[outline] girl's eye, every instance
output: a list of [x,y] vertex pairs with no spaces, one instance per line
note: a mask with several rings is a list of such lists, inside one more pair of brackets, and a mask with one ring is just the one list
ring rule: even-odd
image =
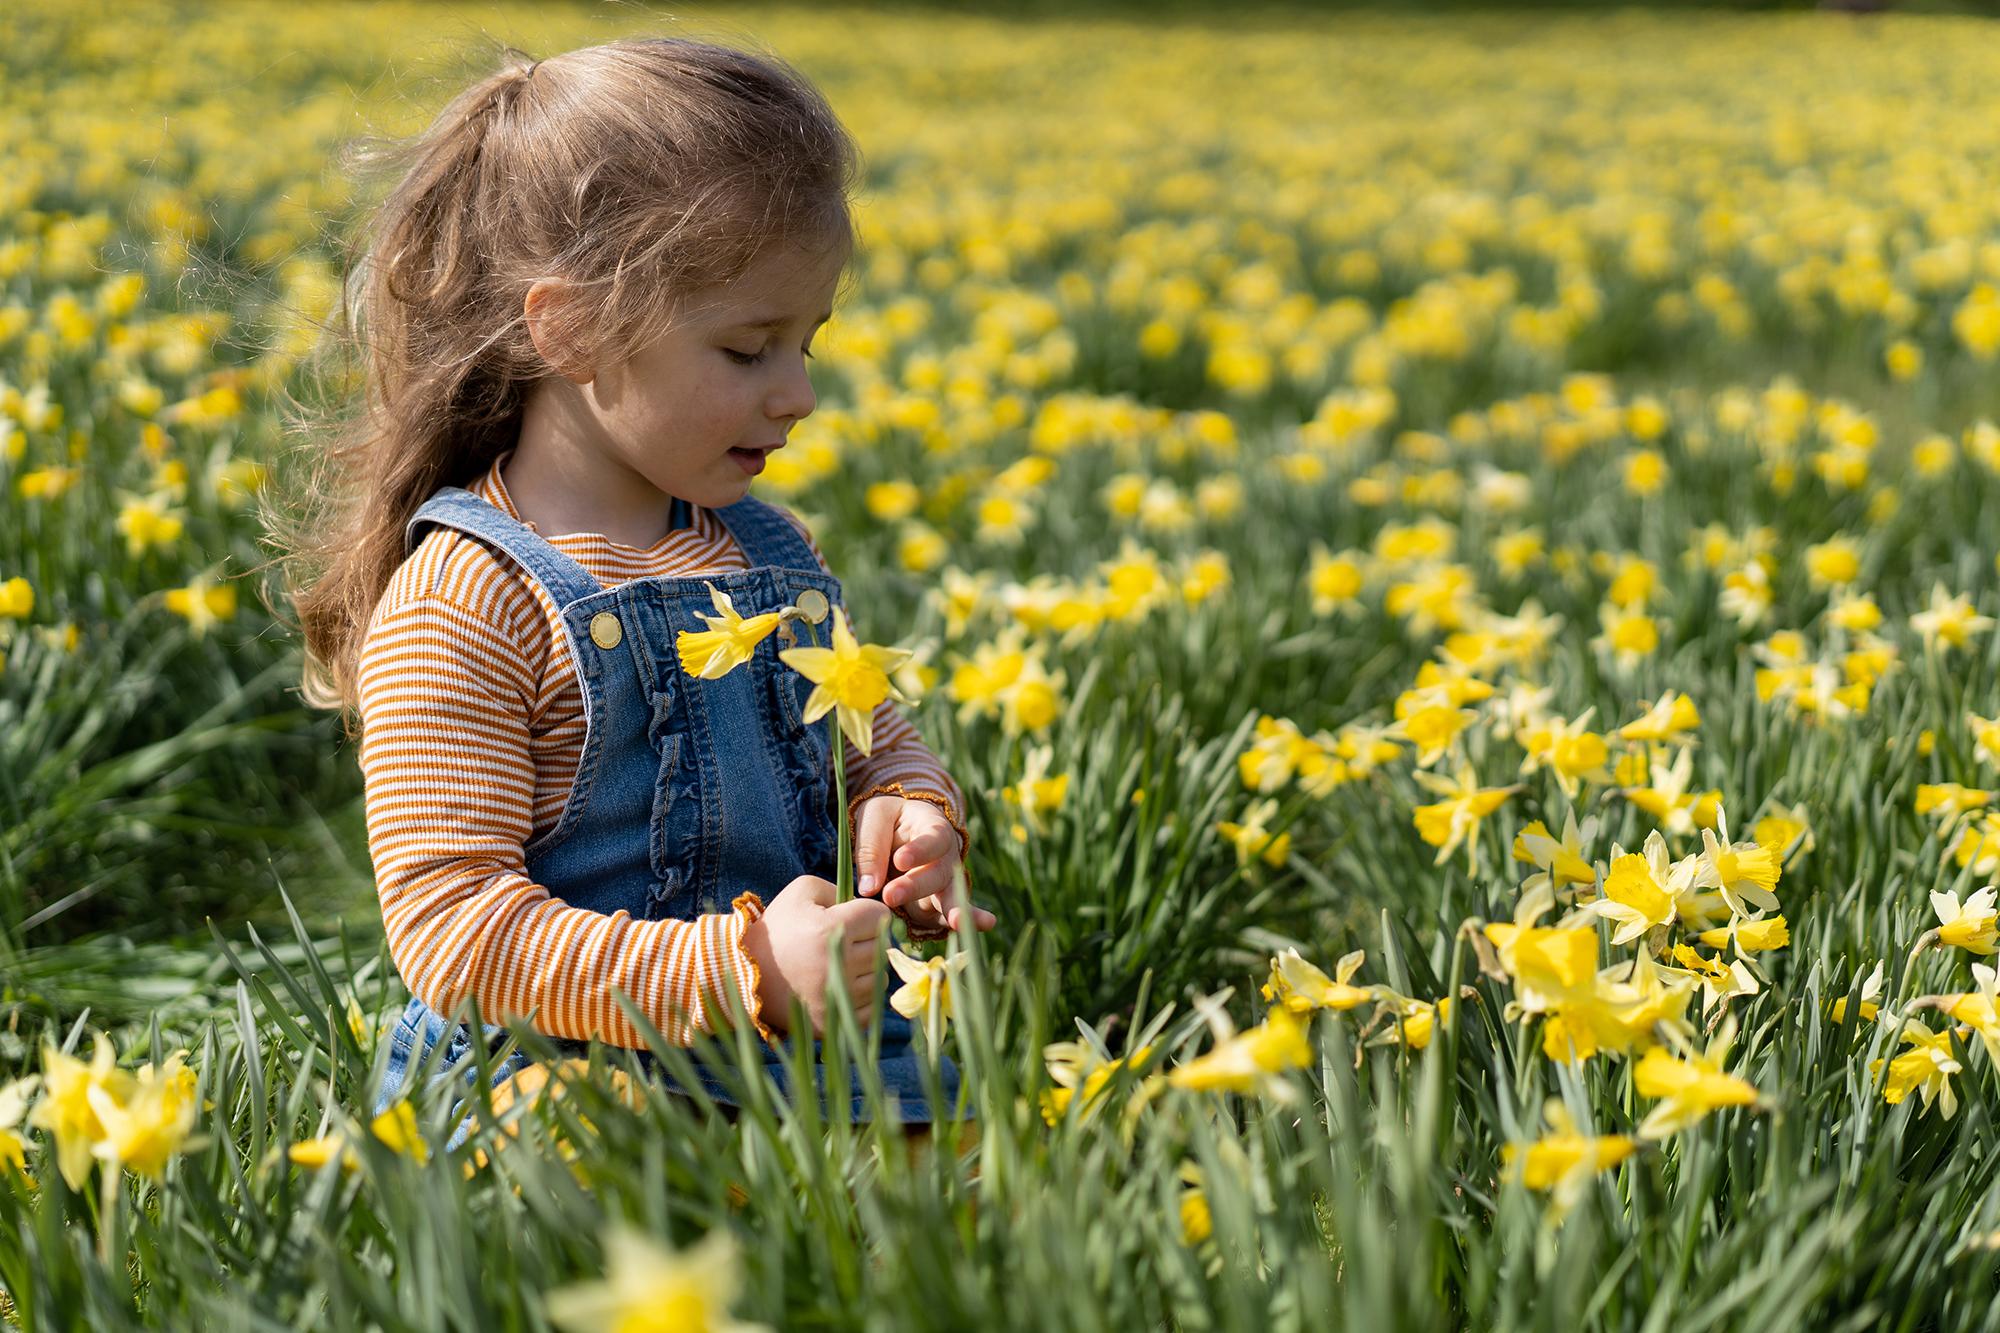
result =
[[[761,363],[765,358],[768,349],[761,349],[753,354],[725,347],[720,349],[737,364],[748,366]],[[806,359],[814,359],[810,348],[801,348]]]

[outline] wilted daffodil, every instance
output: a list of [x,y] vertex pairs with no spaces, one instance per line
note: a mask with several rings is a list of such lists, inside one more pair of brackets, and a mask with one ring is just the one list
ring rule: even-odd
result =
[[676,650],[686,674],[703,679],[718,679],[750,659],[757,645],[777,628],[782,613],[772,612],[744,618],[735,611],[731,597],[708,582],[708,588],[718,615],[695,614],[709,628],[704,631],[680,631],[676,638]]
[[810,723],[836,709],[840,729],[864,756],[872,752],[874,710],[887,698],[907,701],[890,676],[912,655],[909,651],[859,643],[851,632],[843,607],[833,607],[833,648],[792,648],[780,652],[779,658],[816,686],[807,701],[802,720]]

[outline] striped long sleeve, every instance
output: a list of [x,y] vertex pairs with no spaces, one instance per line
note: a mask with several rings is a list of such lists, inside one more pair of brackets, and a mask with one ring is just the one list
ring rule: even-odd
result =
[[[743,930],[765,910],[759,894],[741,893],[728,913],[654,922],[571,907],[527,874],[524,847],[559,820],[582,752],[582,697],[557,607],[514,563],[454,531],[429,532],[386,589],[364,640],[360,672],[361,752],[369,842],[391,956],[410,991],[441,1013],[471,994],[488,1022],[526,1016],[550,1035],[636,1046],[643,1042],[611,997],[615,986],[670,1040],[683,1044],[725,1022],[731,996],[739,998],[767,1039],[775,1035],[758,1015],[756,967],[742,946]],[[747,567],[741,550],[713,514],[696,509],[694,523],[642,551],[586,532],[549,538],[607,587],[643,575],[697,576]],[[875,716],[878,741],[872,756],[851,755],[847,773],[852,806],[883,789],[941,804],[963,839],[962,794],[905,718],[886,702]],[[471,490],[519,519],[499,475],[504,457]]]

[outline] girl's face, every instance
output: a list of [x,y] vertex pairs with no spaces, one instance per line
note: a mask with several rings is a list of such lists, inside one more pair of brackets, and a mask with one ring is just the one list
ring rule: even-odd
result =
[[840,257],[788,248],[765,253],[737,280],[699,294],[669,334],[598,373],[584,393],[603,449],[658,491],[711,509],[741,500],[771,450],[784,446],[791,427],[813,411],[817,400],[806,369],[812,337],[829,315],[842,266]]

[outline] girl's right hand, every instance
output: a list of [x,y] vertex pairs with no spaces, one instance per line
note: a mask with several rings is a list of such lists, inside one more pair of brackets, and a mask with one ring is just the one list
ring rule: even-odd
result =
[[[793,996],[802,1000],[816,1039],[825,1036],[833,987],[845,986],[860,1026],[871,1022],[879,937],[887,930],[893,914],[879,899],[858,897],[838,904],[836,885],[822,878],[805,874],[792,880],[771,902],[763,915],[745,928],[742,945],[760,969],[758,996],[762,1021],[777,1032],[789,1032]],[[839,939],[834,971],[829,969],[828,938]]]

